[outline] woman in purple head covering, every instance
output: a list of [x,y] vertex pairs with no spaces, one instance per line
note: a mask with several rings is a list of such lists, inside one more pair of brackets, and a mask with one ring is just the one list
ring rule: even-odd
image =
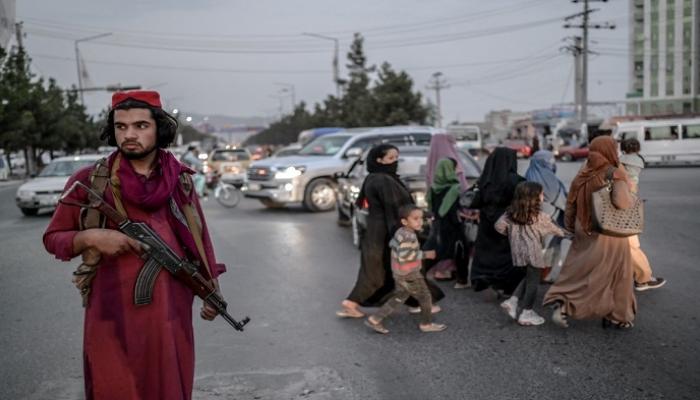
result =
[[[426,166],[426,185],[429,189],[433,186],[435,179],[436,166],[441,159],[450,159],[456,161],[455,171],[462,192],[467,190],[468,184],[465,175],[465,169],[457,149],[455,136],[445,133],[440,133],[432,136],[430,149]],[[457,269],[453,259],[443,259],[438,261],[431,269],[434,274],[434,278],[440,280],[451,280],[453,277],[453,272]]]
[[468,190],[468,184],[465,175],[465,168],[462,159],[459,154],[457,149],[456,140],[453,135],[445,133],[440,133],[432,136],[430,149],[426,166],[426,181],[427,187],[433,186],[434,176],[437,164],[442,159],[448,158],[456,161],[457,165],[455,169],[462,191]]

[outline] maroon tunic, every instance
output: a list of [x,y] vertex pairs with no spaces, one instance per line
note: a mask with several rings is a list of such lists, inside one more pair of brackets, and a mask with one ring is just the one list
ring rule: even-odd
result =
[[[103,257],[92,285],[92,292],[85,312],[84,335],[84,372],[86,399],[145,400],[159,399],[176,400],[191,398],[194,372],[194,344],[192,320],[193,292],[163,269],[156,279],[152,304],[135,307],[133,300],[135,281],[144,261],[133,253],[113,257]],[[79,209],[61,204],[56,210],[44,236],[44,243],[47,250],[61,260],[68,261],[76,256],[73,252],[73,238],[77,234]],[[187,241],[178,235],[171,225],[173,220],[168,204],[153,212],[147,212],[124,200],[124,206],[131,220],[147,222],[180,256],[187,254]],[[211,242],[202,217],[204,244],[214,277],[225,271],[225,266],[215,263]],[[86,183],[92,167],[79,171],[69,180],[67,187],[77,179]],[[110,188],[103,193],[108,203],[114,204]],[[193,190],[191,198],[201,216],[201,209]],[[155,173],[147,179],[142,177],[148,189],[150,181],[160,177]],[[76,295],[76,305],[80,301]],[[108,224],[107,228],[116,228]]]

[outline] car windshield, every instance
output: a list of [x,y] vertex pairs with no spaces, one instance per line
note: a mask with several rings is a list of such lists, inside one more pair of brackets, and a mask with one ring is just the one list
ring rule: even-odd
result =
[[298,154],[301,155],[330,156],[334,155],[340,151],[343,146],[350,138],[347,134],[342,136],[322,136],[316,139],[304,147]]
[[90,160],[85,159],[81,160],[76,160],[54,161],[47,165],[38,176],[43,177],[65,177],[70,176],[80,168],[94,164],[97,160]]
[[250,159],[250,158],[247,152],[240,150],[225,150],[223,151],[216,151],[212,156],[211,161],[245,161]]

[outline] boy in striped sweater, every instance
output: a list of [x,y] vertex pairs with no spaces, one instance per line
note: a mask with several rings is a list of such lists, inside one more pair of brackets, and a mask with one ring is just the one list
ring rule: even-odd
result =
[[421,271],[421,259],[432,259],[436,257],[435,251],[422,251],[415,232],[422,229],[423,221],[423,211],[414,205],[406,205],[399,210],[402,227],[397,230],[389,244],[391,251],[391,267],[396,287],[393,294],[377,312],[366,319],[365,324],[377,332],[384,334],[390,332],[382,325],[382,321],[394,312],[411,296],[419,301],[421,313],[419,328],[422,332],[439,332],[447,327],[443,324],[432,323],[432,304],[431,295]]

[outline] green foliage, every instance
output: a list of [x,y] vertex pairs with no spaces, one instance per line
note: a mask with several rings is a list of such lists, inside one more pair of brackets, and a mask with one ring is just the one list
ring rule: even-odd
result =
[[[364,49],[364,38],[356,32],[350,50],[347,54],[349,75],[340,98],[330,95],[320,104],[315,104],[311,113],[307,111],[303,102],[291,114],[285,116],[265,130],[247,140],[247,144],[286,144],[296,141],[299,132],[306,129],[334,126],[347,127],[382,126],[408,124],[424,124],[434,119],[434,113],[429,104],[424,104],[421,94],[413,91],[413,79],[404,71],[396,72],[387,62],[383,63],[378,71],[374,65],[368,65]],[[376,72],[376,80],[371,83]]]
[[71,153],[87,148],[96,149],[100,144],[96,125],[79,102],[77,92],[64,90],[58,86],[55,80],[36,79],[30,71],[31,60],[22,47],[8,52],[0,48],[0,122],[0,147],[7,152],[23,151],[30,156],[29,164],[33,165],[38,152],[61,150]]
[[315,126],[314,115],[310,114],[306,109],[306,104],[302,102],[294,109],[293,113],[285,116],[279,121],[272,123],[267,129],[252,137],[246,140],[245,144],[288,144],[296,141],[298,135],[301,131]]

